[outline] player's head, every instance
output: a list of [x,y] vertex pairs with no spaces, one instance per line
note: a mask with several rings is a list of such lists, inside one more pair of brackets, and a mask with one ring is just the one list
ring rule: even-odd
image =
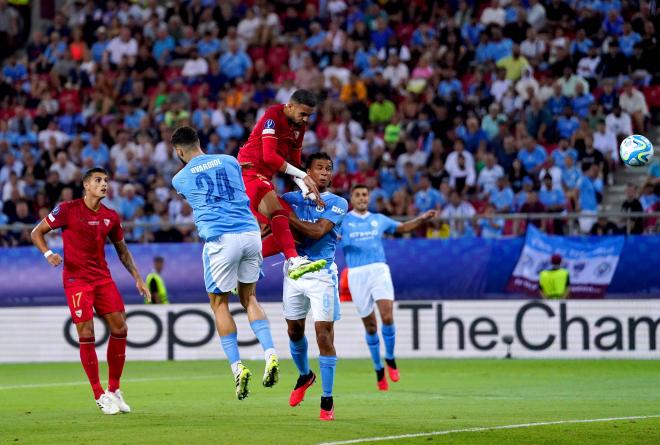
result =
[[175,130],[171,137],[171,143],[179,159],[185,164],[187,164],[193,156],[197,154],[201,151],[200,142],[196,131],[194,128],[187,126],[182,126]]
[[106,196],[108,185],[108,172],[103,168],[97,166],[86,171],[83,177],[82,183],[85,191],[85,195],[94,198],[103,198]]
[[287,119],[295,126],[301,126],[308,123],[309,117],[314,113],[315,109],[318,104],[318,100],[315,94],[305,89],[300,89],[295,91],[284,108]]
[[154,269],[159,273],[161,272],[164,266],[164,258],[161,256],[155,256],[153,260]]
[[351,205],[355,210],[359,212],[363,212],[367,211],[370,198],[370,194],[369,189],[366,185],[362,184],[357,184],[352,187],[351,192],[351,197],[350,199]]
[[319,152],[309,156],[306,161],[306,171],[318,185],[319,191],[324,191],[331,183],[333,171],[333,163],[331,158],[327,153]]

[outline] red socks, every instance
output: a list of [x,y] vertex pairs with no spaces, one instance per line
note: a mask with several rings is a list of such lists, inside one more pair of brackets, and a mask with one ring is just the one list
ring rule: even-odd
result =
[[265,258],[275,255],[281,252],[281,249],[274,236],[271,234],[262,239],[262,256]]
[[283,209],[274,211],[271,216],[270,223],[273,236],[276,243],[280,246],[282,251],[287,259],[298,256],[295,246],[295,242],[289,226],[288,217],[289,212]]
[[115,392],[118,388],[119,390],[120,380],[122,374],[126,356],[126,336],[121,337],[117,337],[113,335],[110,335],[107,351],[107,359],[109,370],[108,392]]
[[79,337],[80,351],[80,359],[89,381],[92,387],[95,399],[98,399],[104,392],[104,391],[100,383],[98,365],[98,361],[95,349],[95,337]]

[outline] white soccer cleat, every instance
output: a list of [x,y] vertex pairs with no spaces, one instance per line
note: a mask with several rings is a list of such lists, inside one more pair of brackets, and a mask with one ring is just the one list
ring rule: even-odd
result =
[[114,415],[119,413],[120,409],[114,401],[112,397],[110,397],[108,391],[99,397],[96,401],[97,406],[100,408],[103,414],[110,415]]
[[313,261],[309,260],[306,256],[298,256],[287,259],[287,274],[289,278],[296,280],[308,273],[319,271],[325,267],[328,262],[324,259]]
[[118,389],[114,392],[106,391],[106,396],[107,394],[122,413],[130,413],[131,409],[129,405],[124,401],[122,391]]

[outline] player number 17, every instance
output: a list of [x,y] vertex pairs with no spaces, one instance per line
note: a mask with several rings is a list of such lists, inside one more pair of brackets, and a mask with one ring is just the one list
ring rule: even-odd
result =
[[[199,173],[196,178],[196,185],[199,190],[204,188],[204,183],[206,183],[206,203],[211,204],[216,203],[224,199],[234,200],[234,192],[229,182],[225,169],[220,168],[215,171],[215,183],[209,174],[205,173]],[[218,190],[217,194],[214,194],[216,184]]]

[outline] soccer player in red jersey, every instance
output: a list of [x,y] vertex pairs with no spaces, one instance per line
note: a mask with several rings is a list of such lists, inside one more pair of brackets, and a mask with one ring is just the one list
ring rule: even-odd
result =
[[[62,228],[64,255],[63,284],[72,319],[76,326],[79,338],[81,362],[89,380],[98,406],[104,414],[116,414],[120,412],[130,412],[130,408],[124,400],[119,387],[125,360],[127,330],[125,309],[122,298],[112,278],[105,258],[104,247],[106,239],[110,238],[122,263],[135,280],[138,292],[150,301],[150,293],[139,272],[125,242],[119,216],[116,212],[104,206],[101,201],[106,195],[108,184],[108,174],[103,168],[91,168],[83,176],[84,198],[58,204],[32,231],[32,241],[52,266],[56,267],[63,261],[62,257],[48,248],[44,235],[53,229]],[[98,361],[95,349],[93,310],[107,321],[110,329],[110,336],[107,351],[109,374],[108,388],[105,392],[99,380]]]
[[326,260],[312,261],[298,255],[288,221],[289,210],[287,205],[283,205],[276,193],[271,179],[278,172],[289,174],[307,197],[311,193],[320,205],[323,205],[317,186],[311,177],[297,167],[301,164],[302,143],[309,117],[313,114],[317,104],[317,97],[308,90],[296,90],[287,104],[280,104],[269,107],[258,121],[245,144],[239,151],[238,160],[251,166],[243,170],[243,176],[252,211],[260,224],[270,226],[272,236],[264,240],[263,251],[265,257],[282,251],[288,262],[288,276],[295,280],[307,273],[317,271],[325,267]]

